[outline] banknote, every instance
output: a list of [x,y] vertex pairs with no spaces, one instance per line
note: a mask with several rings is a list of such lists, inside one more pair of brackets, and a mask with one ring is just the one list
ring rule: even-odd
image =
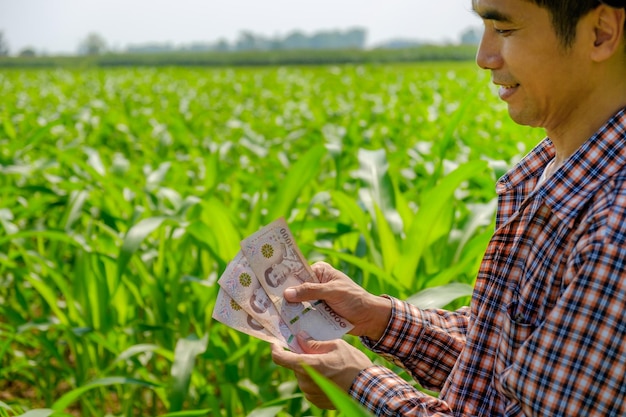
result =
[[274,305],[266,293],[241,250],[230,263],[218,281],[221,288],[244,310],[266,329],[279,339],[284,339],[292,351],[300,352],[299,346],[295,338],[276,309]]
[[[212,316],[214,319],[232,328],[270,343],[275,343],[284,348],[290,348],[284,337],[278,338],[265,328],[242,308],[221,288],[220,288]],[[285,332],[290,334],[289,330],[285,325]]]
[[347,320],[338,315],[325,303],[319,300],[310,302],[296,303],[287,302],[283,297],[283,293],[286,288],[299,285],[305,282],[318,282],[317,278],[298,248],[284,219],[279,219],[263,228],[241,242],[242,251],[263,288],[281,316],[294,334],[304,331],[317,340],[330,340],[339,338],[354,327]]

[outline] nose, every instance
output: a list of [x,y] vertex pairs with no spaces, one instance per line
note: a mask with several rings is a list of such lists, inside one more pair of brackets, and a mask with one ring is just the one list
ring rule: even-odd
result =
[[503,64],[503,61],[500,48],[500,41],[496,34],[488,28],[485,28],[479,46],[476,56],[476,61],[479,67],[486,70],[492,70],[500,68]]

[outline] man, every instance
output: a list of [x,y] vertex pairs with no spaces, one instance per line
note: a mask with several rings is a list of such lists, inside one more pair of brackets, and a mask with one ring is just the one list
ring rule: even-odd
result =
[[388,416],[626,416],[626,408],[626,132],[626,81],[625,0],[473,0],[473,9],[484,20],[485,30],[477,56],[477,63],[492,74],[492,81],[499,86],[499,96],[507,103],[510,115],[517,123],[545,128],[548,137],[496,184],[499,201],[495,231],[480,267],[470,307],[453,312],[421,310],[394,298],[370,295],[343,274],[323,262],[312,266],[323,284],[308,283],[285,290],[285,298],[292,302],[321,298],[356,326],[351,333],[362,337],[363,344],[403,365],[423,387],[440,392],[437,399],[418,391],[386,368],[374,365],[364,354],[343,341],[319,342],[298,336],[305,355],[272,348],[275,363],[293,369],[306,398],[321,407],[333,406],[302,368],[302,363],[312,366],[376,414]]

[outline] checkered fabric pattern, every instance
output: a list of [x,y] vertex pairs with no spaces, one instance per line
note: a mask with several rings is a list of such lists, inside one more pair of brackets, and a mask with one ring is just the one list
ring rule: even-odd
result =
[[544,168],[554,156],[553,144],[547,137],[515,167],[498,181],[496,189],[499,203],[495,231],[482,261],[470,307],[454,312],[421,309],[392,298],[392,318],[381,341],[362,340],[366,346],[403,366],[423,387],[441,392],[438,399],[420,392],[384,367],[377,366],[361,371],[349,393],[378,416],[626,416],[626,113],[622,109],[578,149],[556,173],[536,187]]

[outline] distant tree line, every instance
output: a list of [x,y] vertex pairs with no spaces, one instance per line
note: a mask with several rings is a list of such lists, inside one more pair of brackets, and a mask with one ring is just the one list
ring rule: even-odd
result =
[[8,56],[9,54],[9,49],[8,44],[4,36],[3,32],[0,32],[0,56]]
[[128,53],[151,53],[184,51],[195,52],[259,51],[291,50],[302,49],[365,49],[367,31],[362,28],[355,28],[344,31],[335,30],[329,31],[321,31],[308,35],[300,31],[295,31],[283,37],[267,37],[248,31],[241,32],[237,40],[231,43],[224,39],[213,42],[198,42],[182,46],[175,46],[170,43],[153,43],[138,45],[131,45],[126,48]]
[[478,45],[482,37],[483,31],[483,27],[470,27],[461,32],[460,37],[460,43],[463,45]]
[[0,68],[39,67],[69,67],[84,68],[88,67],[187,66],[209,66],[213,67],[226,66],[308,65],[351,64],[363,64],[432,61],[473,61],[476,53],[476,47],[472,45],[424,45],[416,47],[398,49],[300,50],[250,51],[218,52],[199,52],[191,53],[178,51],[166,53],[109,53],[98,55],[70,56],[41,56],[29,58],[0,58]]
[[[94,32],[90,33],[79,43],[77,51],[80,56],[96,56],[106,54],[168,54],[185,52],[198,53],[273,52],[307,50],[366,50],[367,30],[357,27],[345,31],[335,30],[321,31],[308,35],[298,30],[294,31],[283,37],[268,37],[248,31],[242,31],[236,41],[230,42],[224,39],[213,42],[198,42],[176,46],[170,43],[149,43],[129,46],[124,50],[111,50],[102,36]],[[408,49],[425,45],[421,42],[416,40],[396,39],[378,45],[376,49]],[[477,45],[482,35],[482,28],[468,28],[460,34],[460,45]],[[8,43],[2,31],[0,31],[0,57],[9,56],[10,51]],[[38,55],[33,47],[25,47],[18,53],[13,55],[26,58],[34,57]]]
[[[10,53],[9,45],[5,35],[1,30],[0,33],[0,57],[8,57]],[[18,52],[16,56],[23,57],[32,57],[36,56],[34,48],[30,47],[25,47]]]

